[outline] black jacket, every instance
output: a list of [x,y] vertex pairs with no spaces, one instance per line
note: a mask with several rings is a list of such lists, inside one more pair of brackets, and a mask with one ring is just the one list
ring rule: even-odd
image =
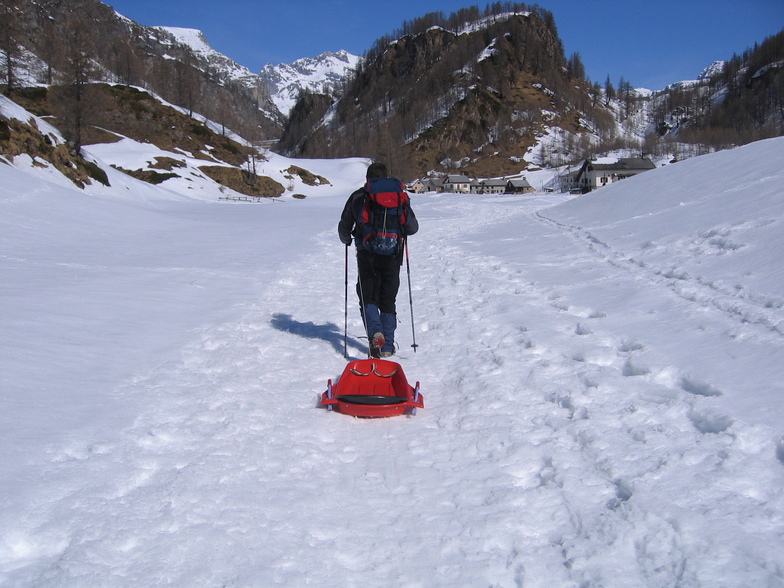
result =
[[[352,193],[345,205],[338,226],[338,233],[340,241],[348,246],[353,238],[357,247],[361,248],[361,237],[358,230],[358,220],[361,214],[366,191],[364,187]],[[419,228],[418,222],[412,208],[409,206],[405,227],[405,236],[416,234]]]

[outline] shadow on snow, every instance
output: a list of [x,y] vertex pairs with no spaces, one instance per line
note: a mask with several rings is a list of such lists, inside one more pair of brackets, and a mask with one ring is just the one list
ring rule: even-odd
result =
[[[275,313],[270,322],[271,326],[280,331],[290,333],[308,339],[319,339],[327,342],[339,353],[343,356],[344,348],[344,335],[341,331],[338,326],[333,323],[318,325],[312,322],[301,322],[294,320],[292,316],[287,314]],[[350,337],[347,342],[348,348],[356,350],[363,353],[367,351],[367,344],[360,342]]]

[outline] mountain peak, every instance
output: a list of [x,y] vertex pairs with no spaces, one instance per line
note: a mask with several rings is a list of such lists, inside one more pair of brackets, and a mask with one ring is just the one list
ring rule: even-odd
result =
[[712,76],[722,72],[727,61],[719,60],[721,61],[714,61],[707,67],[702,71],[698,77],[699,80],[709,80]]
[[273,101],[281,112],[287,116],[296,102],[301,91],[306,90],[318,93],[330,93],[355,69],[361,58],[342,49],[337,52],[325,52],[314,58],[304,58],[298,59],[290,64],[280,64],[276,66],[268,64],[262,69],[259,75],[266,84]]
[[201,30],[189,28],[164,26],[157,26],[152,28],[171,34],[177,42],[188,47],[197,54],[209,54],[216,51],[210,46]]

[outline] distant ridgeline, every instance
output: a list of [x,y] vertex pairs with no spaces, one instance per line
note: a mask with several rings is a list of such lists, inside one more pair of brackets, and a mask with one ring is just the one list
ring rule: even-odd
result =
[[617,149],[634,149],[650,155],[673,153],[679,158],[782,134],[782,81],[784,57],[783,32],[709,71],[701,79],[653,92],[640,92],[622,78],[616,86],[608,79],[601,83],[587,79],[579,52],[566,59],[551,12],[521,3],[496,3],[486,9],[466,8],[447,17],[437,12],[403,24],[401,29],[374,42],[340,96],[304,94],[293,110],[278,149],[287,154],[317,157],[367,155],[387,160],[401,177],[420,177],[429,170],[466,173],[480,178],[518,173],[524,165],[546,167],[578,162],[595,154]]
[[[52,112],[37,112],[40,116],[58,114],[54,123],[75,148],[98,125],[84,89],[97,81],[143,88],[192,115],[201,114],[252,143],[278,144],[274,149],[288,155],[318,158],[356,156],[384,159],[401,179],[411,180],[431,170],[489,178],[517,174],[526,169],[574,164],[599,153],[625,148],[652,155],[674,153],[678,158],[784,134],[784,31],[723,62],[700,79],[654,92],[638,92],[623,78],[615,85],[608,79],[601,83],[587,79],[579,53],[566,57],[552,13],[538,6],[515,2],[495,2],[482,9],[474,6],[447,15],[437,11],[403,23],[399,29],[375,41],[353,71],[341,70],[317,91],[304,90],[289,112],[297,79],[287,79],[288,100],[283,114],[271,97],[269,80],[211,49],[199,31],[138,25],[98,0],[64,0],[45,2],[7,1],[0,5],[3,27],[0,43],[0,86],[10,97],[29,86],[51,85],[47,100]],[[139,104],[129,92],[118,105],[118,120],[135,126],[158,123],[135,109]]]

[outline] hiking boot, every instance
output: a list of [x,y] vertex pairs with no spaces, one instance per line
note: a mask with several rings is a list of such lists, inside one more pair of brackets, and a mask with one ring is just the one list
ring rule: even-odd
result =
[[384,346],[385,340],[383,333],[378,332],[373,335],[371,342],[371,347],[375,349],[379,349]]

